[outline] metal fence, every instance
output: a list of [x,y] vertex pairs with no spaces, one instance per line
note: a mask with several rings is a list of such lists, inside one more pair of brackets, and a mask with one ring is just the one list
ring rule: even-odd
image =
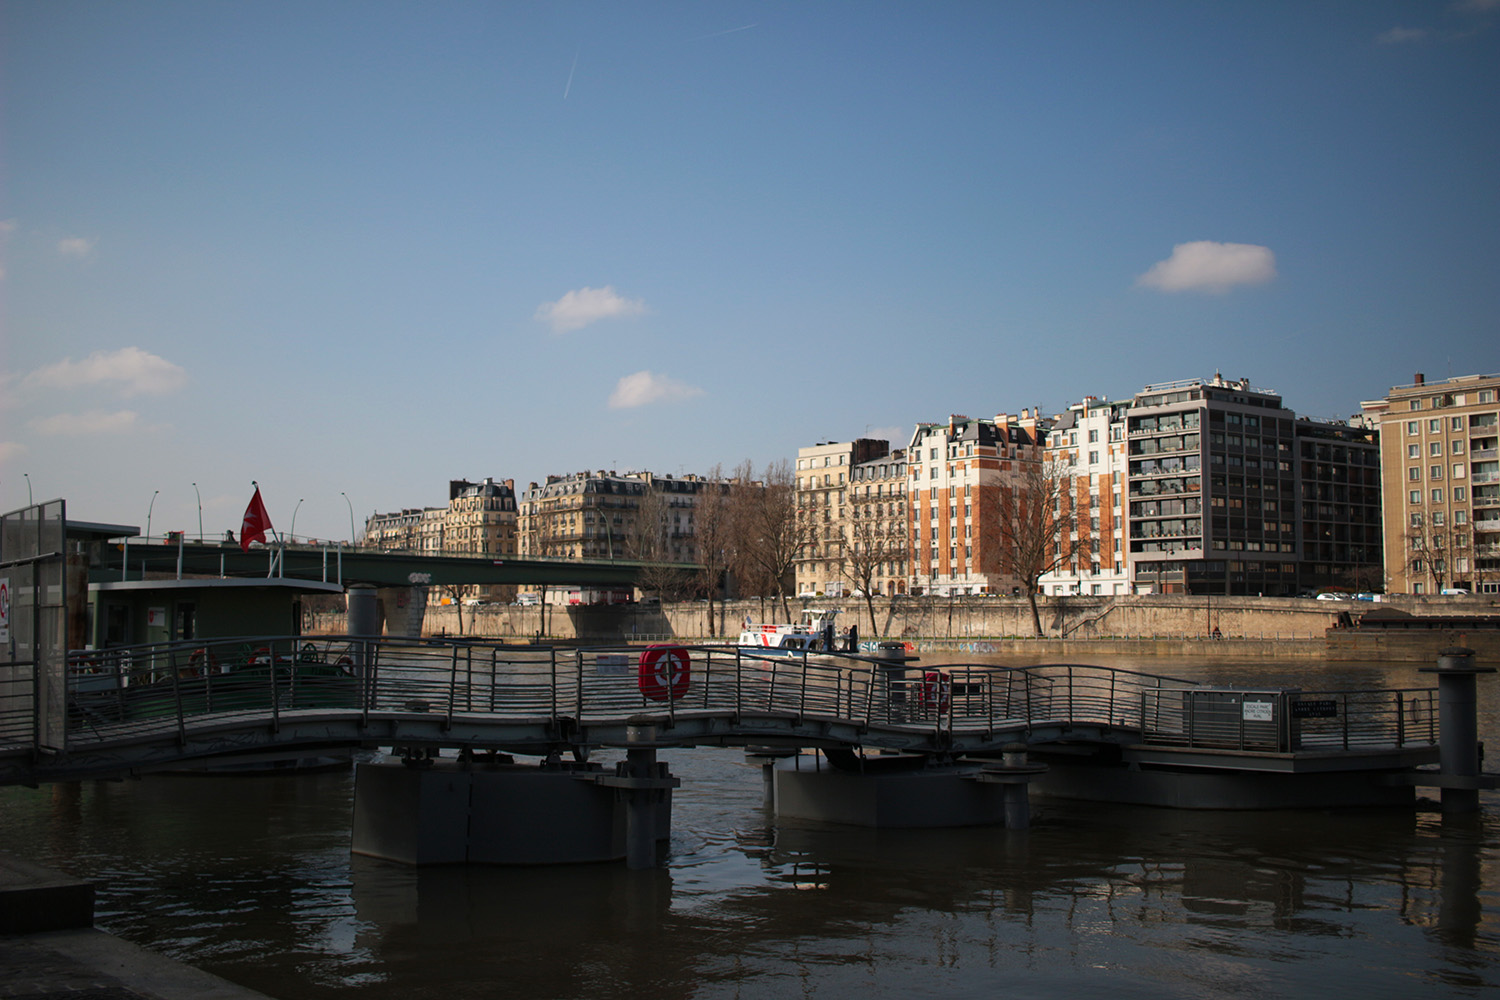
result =
[[1357,750],[1437,743],[1438,709],[1436,688],[1317,690],[1241,689],[1195,686],[1161,688],[1141,692],[1142,739],[1145,743],[1206,749],[1285,753],[1314,750]]
[[1226,690],[1178,679],[1091,665],[1001,666],[969,663],[920,668],[894,660],[848,655],[771,656],[729,646],[575,647],[527,646],[449,639],[360,638],[344,636],[256,638],[171,643],[75,653],[69,658],[67,723],[70,747],[162,735],[162,731],[280,720],[299,713],[440,719],[448,729],[456,720],[581,725],[622,722],[643,714],[671,719],[708,714],[724,718],[730,727],[746,715],[828,720],[858,727],[992,734],[1012,730],[1021,738],[1043,725],[1054,732],[1083,726],[1153,743],[1237,749],[1282,750],[1316,746],[1352,748],[1436,740],[1434,690],[1310,692]]

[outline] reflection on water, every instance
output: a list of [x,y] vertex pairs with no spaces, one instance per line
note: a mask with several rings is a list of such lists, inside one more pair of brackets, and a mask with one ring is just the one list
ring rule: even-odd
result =
[[[1499,799],[1486,792],[1483,814],[1459,822],[1428,811],[1226,814],[1042,803],[1031,830],[888,831],[772,824],[761,810],[760,768],[732,749],[664,752],[684,784],[677,796],[669,865],[659,871],[631,872],[620,866],[413,869],[348,854],[351,775],[225,779],[169,777],[0,791],[0,836],[10,850],[100,880],[100,926],[278,997],[452,998],[501,994],[543,997],[780,997],[790,993],[1062,997],[1332,996],[1478,996],[1500,986]],[[1340,667],[1350,680],[1398,687],[1428,683],[1414,669]],[[1199,674],[1245,681],[1242,664]],[[1494,691],[1488,690],[1482,731],[1494,730]],[[1335,687],[1293,674],[1273,682]]]

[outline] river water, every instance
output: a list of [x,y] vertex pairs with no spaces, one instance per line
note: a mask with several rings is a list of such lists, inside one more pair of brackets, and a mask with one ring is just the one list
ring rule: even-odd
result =
[[[884,831],[777,823],[762,810],[761,769],[736,750],[663,751],[679,778],[668,861],[660,870],[632,873],[619,864],[542,868],[410,868],[349,854],[352,773],[259,778],[170,777],[0,790],[0,848],[99,882],[99,927],[279,998],[658,997],[911,996],[1053,998],[1494,996],[1500,985],[1500,796],[1485,792],[1480,816],[1445,820],[1434,809],[1228,813],[1036,802],[1031,830]],[[1284,669],[1153,659],[1110,663],[1176,676],[1251,684],[1423,686],[1432,679],[1407,666],[1303,663]],[[1481,678],[1481,736],[1500,735],[1500,678]]]

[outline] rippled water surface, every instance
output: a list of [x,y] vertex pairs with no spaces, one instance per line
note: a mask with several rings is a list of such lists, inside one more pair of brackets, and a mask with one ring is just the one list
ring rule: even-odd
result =
[[[776,824],[761,810],[761,770],[735,750],[675,750],[661,754],[680,778],[668,864],[661,870],[631,873],[620,866],[416,869],[349,855],[350,772],[271,778],[165,777],[0,791],[0,837],[8,850],[100,881],[99,926],[277,997],[782,997],[792,994],[978,997],[1259,997],[1490,996],[1500,985],[1500,801],[1487,792],[1480,817],[1455,823],[1430,810],[1230,814],[1038,803],[1032,830],[883,831]],[[1254,683],[1418,685],[1429,681],[1410,668],[1312,664],[1260,672]],[[1205,667],[1154,660],[1130,665],[1179,676],[1245,680],[1245,663]],[[1482,680],[1482,735],[1496,732],[1495,693]]]

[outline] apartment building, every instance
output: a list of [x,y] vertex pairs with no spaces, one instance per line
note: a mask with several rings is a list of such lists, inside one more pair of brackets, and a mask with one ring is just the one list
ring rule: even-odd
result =
[[624,558],[679,563],[695,563],[694,509],[709,480],[693,475],[674,477],[642,472],[617,473],[601,471],[548,477],[544,483],[531,483],[520,499],[518,520],[521,555],[595,559]]
[[1185,380],[1148,386],[1134,397],[1126,417],[1128,448],[1128,525],[1132,579],[1137,592],[1289,595],[1325,586],[1353,587],[1378,559],[1373,540],[1373,512],[1378,502],[1378,445],[1372,429],[1299,417],[1272,390],[1252,388],[1247,380],[1229,381],[1216,373],[1212,380]]
[[1131,593],[1129,549],[1125,541],[1125,510],[1123,504],[1127,467],[1126,444],[1126,415],[1130,404],[1090,396],[1053,419],[1044,450],[1044,465],[1065,479],[1057,515],[1067,515],[1072,529],[1056,538],[1053,567],[1038,580],[1041,593],[1051,595],[1121,595]]
[[880,459],[889,453],[889,441],[861,438],[844,442],[822,442],[799,449],[795,473],[797,508],[803,543],[794,565],[796,594],[808,596],[819,594],[841,595],[852,589],[846,581],[845,551],[850,539],[850,486],[854,468],[860,464]]
[[1393,387],[1384,398],[1363,403],[1365,417],[1380,429],[1385,578],[1388,592],[1434,595],[1448,589],[1500,594],[1500,382],[1500,375],[1468,375],[1430,383],[1419,373],[1411,384]]
[[889,454],[854,465],[850,483],[844,577],[855,590],[888,597],[908,592],[907,540],[908,534],[907,473],[905,449],[896,449]]
[[1019,416],[1001,413],[992,419],[952,415],[946,424],[918,423],[907,448],[909,533],[908,567],[913,594],[1014,594],[1022,584],[1008,555],[1001,525],[1005,491],[1015,491],[1029,470],[1039,469],[1043,459],[1042,446],[1050,422],[1039,414],[1023,409]]
[[366,520],[363,545],[370,548],[438,554],[515,554],[517,550],[516,527],[517,514],[513,481],[488,478],[479,483],[462,480],[450,480],[448,504],[444,507],[405,508],[397,512],[373,515]]

